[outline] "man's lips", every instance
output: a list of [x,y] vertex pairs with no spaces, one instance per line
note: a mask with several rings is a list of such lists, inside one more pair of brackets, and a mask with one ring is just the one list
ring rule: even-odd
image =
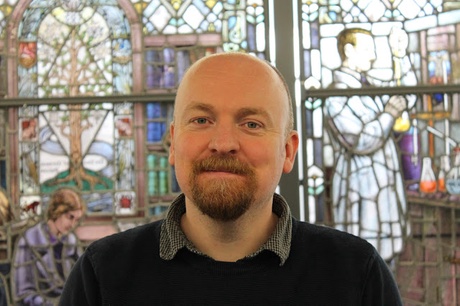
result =
[[207,175],[214,177],[228,177],[233,176],[231,177],[239,176],[243,176],[244,174],[233,171],[222,169],[213,169],[211,170],[206,170],[200,171],[199,175],[200,174]]
[[212,169],[203,169],[199,172],[206,173],[226,173],[231,174],[240,175],[242,174],[241,171],[236,171],[235,169],[219,168],[214,169],[214,168]]
[[224,173],[228,174],[241,175],[241,173],[238,173],[234,171],[224,170],[219,169],[216,169],[212,170],[204,170],[200,172],[203,173]]

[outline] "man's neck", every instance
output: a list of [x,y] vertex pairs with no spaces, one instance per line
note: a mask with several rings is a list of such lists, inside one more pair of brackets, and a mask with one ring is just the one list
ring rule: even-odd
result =
[[256,212],[249,211],[235,221],[224,222],[214,220],[207,216],[202,214],[195,206],[186,204],[186,213],[182,216],[181,225],[183,231],[187,237],[199,251],[218,261],[230,262],[234,262],[257,251],[268,239],[273,232],[277,224],[278,218],[272,211],[271,205]]

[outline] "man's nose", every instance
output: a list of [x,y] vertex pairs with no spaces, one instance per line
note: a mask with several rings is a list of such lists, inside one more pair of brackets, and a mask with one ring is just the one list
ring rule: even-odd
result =
[[219,124],[214,128],[209,144],[209,149],[215,153],[226,154],[231,153],[235,153],[239,150],[240,146],[238,135],[238,129],[235,125],[227,124]]

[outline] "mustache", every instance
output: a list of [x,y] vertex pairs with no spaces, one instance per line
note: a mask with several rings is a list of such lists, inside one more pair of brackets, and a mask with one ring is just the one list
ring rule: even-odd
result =
[[243,162],[239,160],[234,157],[226,155],[215,155],[202,160],[196,161],[193,165],[193,173],[198,174],[203,172],[207,172],[218,171],[227,172],[242,175],[252,175],[254,172],[248,164]]

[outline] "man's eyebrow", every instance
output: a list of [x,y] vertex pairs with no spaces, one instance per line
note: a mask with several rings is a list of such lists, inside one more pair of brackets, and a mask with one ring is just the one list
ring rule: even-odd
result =
[[240,109],[238,112],[238,117],[243,118],[248,116],[255,115],[261,116],[268,120],[269,123],[272,123],[272,117],[268,111],[264,109],[260,108],[256,108],[247,107]]
[[184,112],[186,112],[194,110],[204,111],[205,112],[212,113],[214,112],[214,108],[212,105],[200,102],[194,102],[192,103],[191,103],[185,107]]
[[238,111],[238,115],[243,116],[241,117],[252,115],[259,115],[266,116],[268,117],[269,115],[267,111],[263,109],[257,108],[256,108],[247,107],[243,108]]

